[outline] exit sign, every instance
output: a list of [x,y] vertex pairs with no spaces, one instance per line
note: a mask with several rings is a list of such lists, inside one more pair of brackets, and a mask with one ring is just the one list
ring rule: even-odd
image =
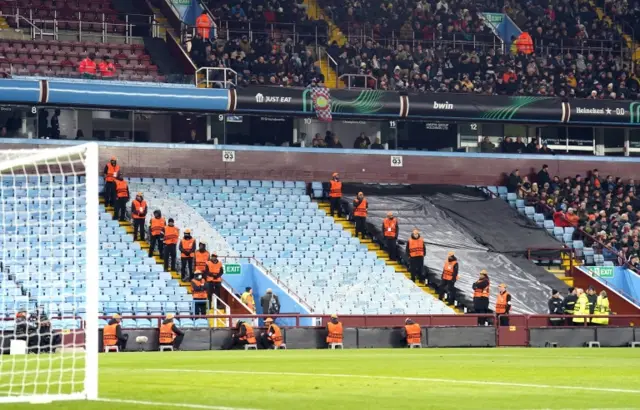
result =
[[225,264],[224,267],[224,274],[241,274],[241,265],[239,264]]
[[610,278],[614,277],[614,267],[610,266],[595,266],[593,267],[588,267],[589,272],[594,276],[605,278]]

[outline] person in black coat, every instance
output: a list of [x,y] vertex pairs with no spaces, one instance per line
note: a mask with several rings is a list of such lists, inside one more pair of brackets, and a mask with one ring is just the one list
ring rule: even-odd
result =
[[[574,313],[575,305],[578,298],[576,289],[571,286],[568,290],[568,296],[564,299],[563,304],[563,311],[564,315],[568,315],[572,316]],[[574,318],[570,317],[566,319],[566,324],[569,326],[573,325],[573,319]]]
[[[561,295],[557,290],[553,289],[552,291],[552,295],[548,302],[549,314],[552,315],[564,315],[564,302]],[[551,326],[561,326],[564,322],[564,318],[550,318],[550,322]]]
[[547,164],[542,165],[542,169],[538,172],[537,177],[537,182],[539,187],[543,187],[545,183],[550,183],[551,181],[551,177],[549,176],[548,169],[549,168]]

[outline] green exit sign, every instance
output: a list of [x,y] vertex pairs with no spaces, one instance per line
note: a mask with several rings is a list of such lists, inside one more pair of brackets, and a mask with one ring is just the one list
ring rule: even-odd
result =
[[239,264],[225,264],[224,267],[224,274],[241,274],[241,265]]
[[614,267],[608,266],[596,266],[594,267],[588,267],[589,272],[594,276],[605,278],[610,278],[614,277]]
[[173,4],[176,5],[182,5],[189,6],[192,4],[192,0],[172,0]]

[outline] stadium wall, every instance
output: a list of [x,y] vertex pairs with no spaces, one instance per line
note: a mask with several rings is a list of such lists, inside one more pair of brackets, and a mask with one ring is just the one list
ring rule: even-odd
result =
[[[503,327],[498,330],[494,327],[470,326],[468,327],[431,327],[422,329],[422,343],[424,347],[499,347],[503,346],[546,347],[553,343],[560,347],[583,347],[590,341],[599,341],[602,347],[624,347],[635,341],[640,341],[640,330],[632,327],[613,327],[603,328],[591,327],[569,328],[540,327],[528,329],[527,336],[520,344],[501,344],[498,332],[509,332],[509,327]],[[402,336],[400,327],[369,327],[367,328],[344,328],[344,347],[348,349],[389,348],[407,348]],[[190,351],[207,350],[219,350],[226,338],[230,337],[233,331],[228,329],[183,329],[185,336],[181,349]],[[282,328],[284,338],[288,349],[326,349],[326,329],[314,327]],[[129,334],[128,350],[133,351],[138,350],[151,351],[158,350],[158,329],[144,329],[132,330],[124,329],[125,333]],[[147,336],[148,343],[136,346],[137,336]],[[100,332],[100,350],[102,350],[102,332]]]
[[[332,172],[339,171],[346,182],[367,182],[472,185],[500,185],[505,183],[506,176],[514,169],[519,168],[522,175],[535,175],[544,163],[549,165],[551,175],[584,175],[594,168],[598,168],[601,175],[622,175],[626,178],[640,179],[640,163],[636,158],[527,155],[434,152],[379,151],[369,150],[234,146],[223,146],[176,144],[145,144],[100,142],[100,164],[105,163],[115,154],[128,177],[192,178],[196,174],[199,178],[218,179],[295,180],[314,181],[326,181]],[[73,145],[81,142],[69,141],[0,139],[3,149],[18,149]],[[231,151],[235,154],[233,162],[223,162],[223,151]],[[391,166],[391,156],[402,156],[402,167]]]
[[[283,313],[289,313],[310,314],[311,312],[299,303],[279,285],[269,278],[263,270],[252,264],[241,264],[241,274],[224,274],[225,281],[233,287],[236,292],[243,292],[246,287],[252,288],[258,314],[268,314],[268,312],[263,312],[260,303],[260,297],[265,295],[267,289],[271,288],[278,297],[281,307],[280,311]],[[277,321],[280,326],[296,326],[296,318],[281,318]],[[313,318],[300,318],[300,326],[312,326],[315,324]]]

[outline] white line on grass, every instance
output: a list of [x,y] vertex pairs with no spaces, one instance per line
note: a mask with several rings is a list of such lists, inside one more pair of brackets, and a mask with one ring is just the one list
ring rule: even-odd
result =
[[174,369],[140,369],[140,371],[147,372],[181,372],[200,373],[223,374],[260,375],[306,377],[348,378],[406,381],[410,381],[478,385],[488,386],[486,385],[509,387],[536,388],[589,391],[594,392],[623,393],[636,394],[640,394],[640,390],[575,386],[522,383],[500,382],[495,381],[465,380],[415,377],[387,376],[362,375],[348,374],[313,373],[281,372],[247,371],[225,370],[207,370],[185,369],[178,368]]
[[142,401],[121,399],[99,398],[98,401],[104,402],[125,404],[129,404],[145,406],[162,407],[172,407],[193,409],[206,410],[257,410],[259,409],[243,408],[235,407],[215,406],[195,404],[168,402]]

